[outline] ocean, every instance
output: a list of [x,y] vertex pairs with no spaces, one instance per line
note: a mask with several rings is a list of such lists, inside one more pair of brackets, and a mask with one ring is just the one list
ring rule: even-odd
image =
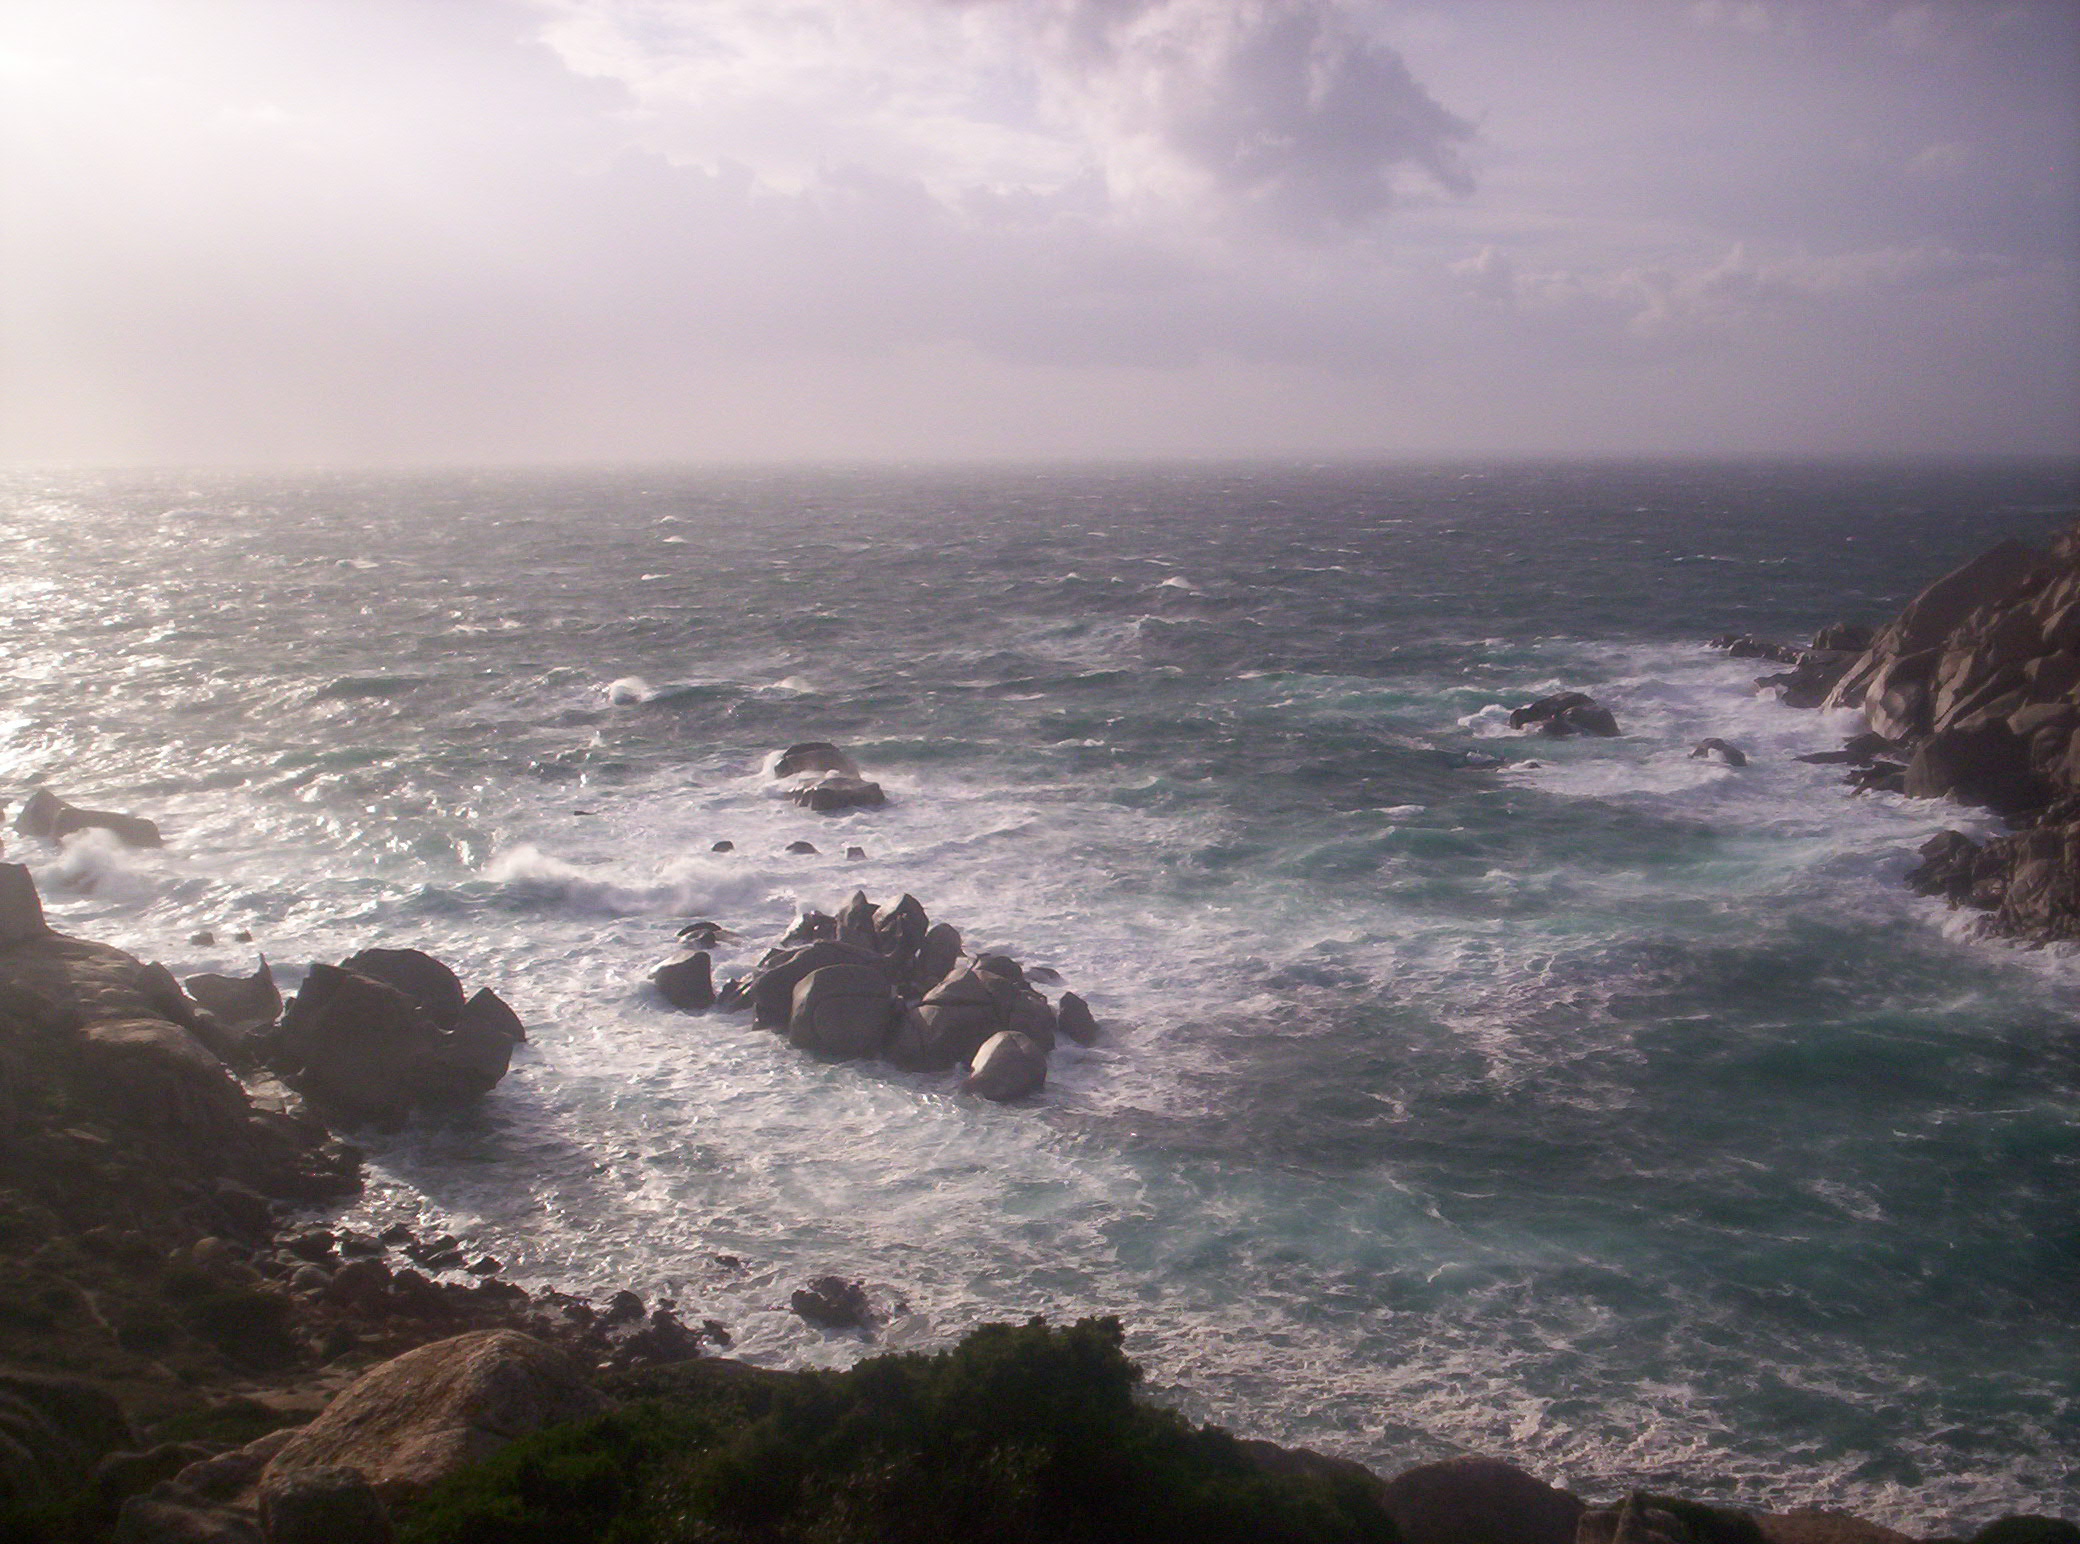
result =
[[[263,950],[284,980],[369,945],[424,947],[514,1004],[531,1040],[481,1105],[361,1134],[371,1182],[343,1220],[451,1231],[525,1283],[661,1296],[733,1330],[736,1354],[767,1365],[843,1365],[874,1350],[941,1347],[981,1321],[1117,1313],[1152,1394],[1202,1420],[1355,1458],[1386,1472],[1465,1451],[1495,1454],[1598,1500],[1637,1486],[1760,1507],[1835,1506],[1916,1532],[1972,1527],[2010,1509],[2080,1515],[2080,963],[1993,943],[1897,882],[1934,831],[1989,828],[1975,811],[1851,791],[1795,754],[1834,747],[1854,716],[1789,710],[1748,688],[1769,667],[1703,646],[1727,630],[1801,637],[1836,619],[1881,622],[1932,578],[2005,535],[2042,539],[2075,517],[2072,466],[1694,464],[737,469],[379,474],[13,473],[0,480],[1,792],[12,810],[33,785],[161,822],[164,851],[127,851],[90,832],[52,850],[7,832],[56,925],[192,972],[249,970]],[[1003,1107],[960,1096],[954,1077],[810,1060],[740,1016],[671,1012],[646,982],[690,920],[721,923],[718,977],[745,969],[802,908],[832,908],[902,895],[1089,999],[1106,1037],[1059,1050],[1041,1096]],[[886,808],[816,816],[779,798],[763,767],[788,743],[839,742],[891,795]],[[813,1329],[785,1309],[791,1288],[824,1272],[862,1278],[889,1316],[872,1341]],[[1617,713],[1620,739],[1552,741],[1510,732],[1507,709],[1556,689],[1586,689]],[[1747,751],[1738,770],[1687,756],[1708,735]]]

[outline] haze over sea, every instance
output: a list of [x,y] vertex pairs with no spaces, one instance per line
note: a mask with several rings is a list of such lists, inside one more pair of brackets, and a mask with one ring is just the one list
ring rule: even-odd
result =
[[[844,1365],[870,1348],[787,1314],[788,1290],[827,1270],[862,1277],[894,1312],[876,1347],[940,1346],[982,1320],[1117,1312],[1155,1393],[1198,1417],[1394,1468],[1471,1450],[1601,1498],[1636,1484],[1761,1507],[1828,1506],[1931,1532],[2017,1510],[2080,1514],[2080,972],[2068,955],[1991,945],[1897,883],[1920,841],[1976,813],[1844,789],[1838,769],[1795,762],[1854,726],[1748,693],[1759,666],[1702,647],[1723,630],[1801,637],[1836,618],[1880,622],[1933,577],[2005,535],[2039,540],[2075,516],[2074,467],[2012,462],[1961,466],[1507,465],[676,471],[385,475],[11,474],[5,481],[0,796],[35,785],[162,822],[165,852],[9,838],[59,926],[192,972],[248,969],[261,948],[291,988],[307,965],[372,945],[424,947],[513,1002],[531,1033],[510,1077],[477,1108],[365,1134],[372,1184],[347,1220],[449,1229],[523,1279],[596,1292],[625,1284],[727,1323],[752,1361]],[[833,909],[858,887],[880,902],[910,891],[970,941],[1059,971],[1109,1031],[1097,1048],[1062,1047],[1039,1100],[1003,1108],[958,1096],[952,1078],[810,1061],[742,1016],[674,1014],[644,981],[691,919],[729,927],[717,975],[745,968],[801,908]],[[886,809],[818,817],[774,796],[764,759],[805,739],[837,740],[891,793]],[[1507,708],[1563,687],[1590,691],[1618,714],[1622,739],[1556,742],[1511,734]],[[1687,758],[1708,734],[1747,750],[1744,770]]]

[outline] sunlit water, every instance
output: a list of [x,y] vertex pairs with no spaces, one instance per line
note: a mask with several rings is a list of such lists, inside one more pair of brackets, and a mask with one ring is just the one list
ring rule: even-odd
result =
[[[1747,694],[1757,668],[1699,646],[1728,628],[1799,634],[1839,617],[1880,620],[1932,576],[2002,535],[2044,536],[2074,512],[2070,469],[1463,468],[243,478],[16,476],[6,488],[0,795],[33,786],[159,818],[173,840],[155,855],[76,838],[61,854],[10,836],[60,925],[192,972],[249,968],[244,927],[287,977],[370,944],[424,946],[517,1006],[532,1042],[482,1107],[365,1138],[373,1184],[354,1221],[404,1217],[457,1232],[531,1281],[660,1293],[729,1324],[754,1361],[840,1365],[865,1349],[784,1312],[789,1288],[825,1270],[863,1277],[895,1312],[877,1345],[934,1346],[989,1318],[1117,1312],[1156,1391],[1197,1416],[1395,1468],[1468,1449],[1498,1454],[1598,1498],[1638,1484],[1763,1506],[1835,1505],[1914,1529],[1973,1525],[2006,1509],[2080,1509],[2080,1067],[2073,960],[1990,945],[1896,884],[1918,842],[1969,812],[1845,792],[1834,770],[1791,761],[1849,726]],[[830,909],[859,887],[881,901],[909,890],[971,940],[1057,969],[1110,1029],[1099,1048],[1064,1047],[1037,1103],[1001,1108],[959,1097],[950,1078],[809,1061],[741,1017],[675,1015],[644,984],[683,921],[711,917],[743,935],[717,962],[740,968],[805,905]],[[819,818],[777,799],[759,771],[771,750],[812,737],[842,741],[893,796],[887,809]],[[1627,729],[1615,742],[1526,741],[1508,732],[1505,708],[1562,686],[1595,692]],[[1686,757],[1705,734],[1747,749],[1742,771]]]

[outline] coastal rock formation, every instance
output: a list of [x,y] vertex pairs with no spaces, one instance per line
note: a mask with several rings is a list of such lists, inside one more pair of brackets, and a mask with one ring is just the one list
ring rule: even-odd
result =
[[1890,764],[1874,759],[1868,739],[1856,749],[1871,769],[1855,779],[1860,786],[1894,787],[1912,797],[1949,797],[1991,809],[2017,829],[1980,847],[1959,833],[1948,833],[1909,878],[1917,889],[1987,910],[1994,931],[2031,940],[2080,939],[2080,647],[2080,525],[2043,551],[2009,539],[1934,582],[1871,639],[1823,701],[1826,707],[1861,709],[1873,735],[1903,761]]
[[772,775],[777,780],[800,779],[789,795],[797,805],[822,813],[834,813],[845,809],[879,807],[887,802],[881,785],[863,778],[857,765],[848,754],[829,742],[806,742],[788,747],[773,762]]
[[[882,1056],[909,1071],[939,1071],[972,1062],[964,1087],[995,1100],[1022,1097],[1041,1087],[1058,1032],[1082,1044],[1094,1043],[1099,1029],[1084,999],[1064,992],[1058,1008],[1030,982],[1020,963],[1005,954],[965,955],[959,930],[931,920],[920,903],[909,894],[878,908],[861,891],[833,915],[806,911],[749,976],[726,982],[714,1000],[722,1010],[750,1008],[757,1026],[783,1032],[801,1049],[835,1060]],[[980,1053],[995,1040],[1004,1042],[986,1058]]]
[[488,988],[466,999],[452,972],[431,957],[414,950],[368,950],[337,966],[314,964],[267,1043],[268,1064],[309,1097],[348,1120],[400,1124],[417,1106],[457,1102],[485,1094],[506,1074],[514,1047],[526,1037],[516,1014]]
[[1581,734],[1612,738],[1620,733],[1616,719],[1610,711],[1585,693],[1570,691],[1547,696],[1513,710],[1509,719],[1512,729],[1534,729],[1543,735],[1559,737]]
[[1712,760],[1730,767],[1744,767],[1747,763],[1747,755],[1722,738],[1712,737],[1700,741],[1689,754],[1689,759]]
[[129,846],[148,848],[163,846],[163,837],[155,822],[140,816],[75,807],[42,787],[28,795],[14,821],[14,828],[22,834],[53,843],[84,829],[104,829]]

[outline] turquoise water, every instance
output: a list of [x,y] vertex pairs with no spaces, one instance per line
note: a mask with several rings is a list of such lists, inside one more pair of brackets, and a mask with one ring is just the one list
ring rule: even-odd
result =
[[[371,944],[426,946],[510,998],[530,1025],[531,1047],[483,1107],[368,1140],[374,1182],[357,1220],[399,1213],[458,1232],[535,1280],[663,1293],[730,1324],[753,1360],[836,1365],[862,1351],[783,1312],[790,1287],[828,1269],[862,1277],[893,1312],[881,1345],[938,1345],[983,1318],[1119,1312],[1156,1391],[1199,1416],[1393,1468],[1459,1451],[1491,1451],[1598,1498],[1638,1483],[1765,1506],[1841,1506],[1913,1530],[1973,1525],[2006,1509],[2080,1510],[2079,974],[2068,955],[1991,946],[1896,884],[1920,840],[1972,813],[1847,791],[1793,754],[1834,744],[1849,725],[1749,695],[1755,668],[1700,647],[1711,634],[1881,619],[1934,575],[2004,535],[2042,536],[2073,518],[2076,474],[2055,467],[1440,467],[15,477],[6,485],[0,797],[45,780],[75,800],[154,815],[174,837],[164,854],[9,844],[34,867],[56,920],[191,972],[249,966],[248,950],[185,941],[246,927],[286,974]],[[833,907],[852,891],[915,895],[972,941],[1055,967],[1109,1027],[1100,1047],[1063,1050],[1036,1104],[978,1107],[941,1078],[808,1062],[740,1018],[672,1015],[643,985],[682,921],[709,916],[744,936],[717,965],[743,967],[801,906]],[[817,818],[773,798],[763,759],[804,738],[838,739],[893,796],[887,809]],[[1507,731],[1506,708],[1563,686],[1595,692],[1628,730],[1614,742],[1528,742]],[[1686,758],[1711,733],[1748,749],[1740,771]]]

